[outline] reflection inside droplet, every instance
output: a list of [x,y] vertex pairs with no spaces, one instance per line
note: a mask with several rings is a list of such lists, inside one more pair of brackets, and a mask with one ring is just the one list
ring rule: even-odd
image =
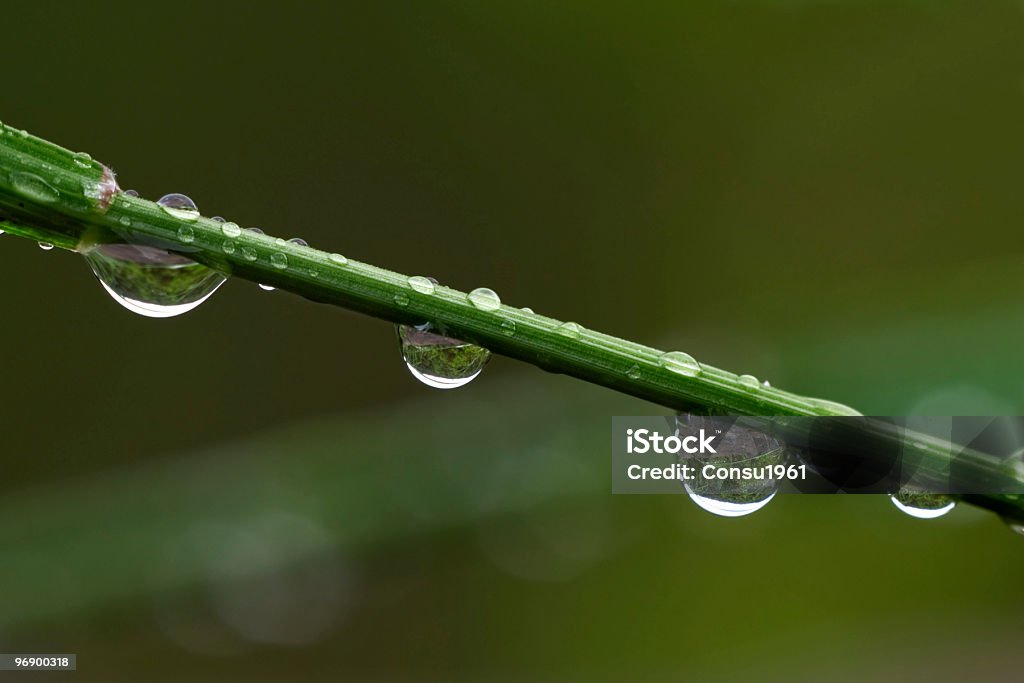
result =
[[85,259],[104,288],[115,300],[129,310],[144,316],[157,318],[172,317],[192,310],[208,298],[226,279],[224,275],[185,257],[156,247],[127,244],[98,244],[85,252]]
[[429,324],[418,326],[397,325],[397,330],[402,356],[411,374],[427,386],[440,389],[449,389],[464,386],[479,375],[490,358],[490,352],[485,348],[456,339],[431,332]]

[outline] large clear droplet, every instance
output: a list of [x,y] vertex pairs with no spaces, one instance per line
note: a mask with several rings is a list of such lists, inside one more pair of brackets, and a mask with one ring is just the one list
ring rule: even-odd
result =
[[468,299],[473,306],[484,311],[494,311],[499,309],[501,305],[500,298],[497,293],[488,288],[482,287],[472,290],[468,295]]
[[[778,482],[772,471],[775,466],[784,464],[785,454],[784,444],[772,435],[743,425],[726,426],[721,420],[698,415],[680,415],[677,419],[677,436],[682,437],[693,435],[699,438],[702,432],[715,435],[716,454],[687,456],[681,461],[693,468],[691,478],[682,483],[691,500],[704,510],[723,517],[736,517],[748,515],[766,506],[778,493]],[[705,476],[705,468],[710,465],[712,474],[737,468],[750,468],[751,478],[712,476]]]
[[896,507],[910,516],[921,519],[932,519],[944,516],[956,507],[956,501],[947,495],[904,489],[891,496],[891,500]]
[[193,221],[199,218],[200,214],[198,209],[194,201],[186,195],[178,193],[171,193],[161,197],[157,202],[165,212],[179,219],[189,221]]
[[85,258],[106,291],[119,303],[131,311],[147,317],[162,318],[179,315],[195,308],[209,297],[226,279],[224,275],[185,257],[156,247],[127,244],[99,244],[85,252]]
[[426,385],[440,389],[450,389],[464,386],[479,375],[490,358],[490,352],[485,348],[456,339],[430,332],[430,324],[417,326],[397,325],[397,330],[402,356],[411,374]]

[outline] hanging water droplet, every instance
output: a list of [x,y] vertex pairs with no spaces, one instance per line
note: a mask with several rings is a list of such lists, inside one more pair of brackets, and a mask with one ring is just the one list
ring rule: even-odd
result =
[[336,253],[331,253],[328,258],[331,262],[339,265],[343,266],[348,264],[348,259],[344,256],[340,254]]
[[189,244],[194,241],[195,237],[193,229],[189,226],[182,225],[177,229],[177,236],[179,241],[184,244]]
[[1018,521],[1020,520],[1004,519],[1011,531],[1015,533],[1020,535],[1024,535],[1024,522]]
[[175,316],[193,309],[207,299],[226,279],[224,275],[185,257],[156,247],[127,244],[102,244],[91,247],[85,254],[86,260],[104,288],[116,301],[129,310],[144,316],[159,318]]
[[157,204],[167,213],[181,220],[189,221],[193,221],[199,218],[200,214],[198,208],[191,198],[183,194],[177,193],[169,193],[157,200]]
[[138,192],[133,189],[129,189],[124,191],[124,194],[131,197],[136,197],[136,198],[140,196]]
[[634,364],[628,368],[625,374],[631,380],[638,380],[642,375],[640,365]]
[[564,322],[555,329],[557,333],[563,336],[575,339],[579,337],[582,330],[581,326],[574,322]]
[[480,374],[490,357],[490,352],[482,347],[430,332],[430,324],[418,326],[396,325],[402,356],[411,374],[426,385],[440,389],[450,389],[464,386]]
[[309,247],[308,242],[301,238],[297,237],[288,240],[287,243],[305,247]]
[[72,158],[75,164],[83,168],[90,168],[92,165],[92,158],[88,153],[80,152],[74,154]]
[[670,371],[677,374],[690,377],[695,377],[700,374],[701,370],[700,364],[690,355],[680,351],[674,351],[662,354],[659,358],[659,362],[661,366]]
[[5,233],[5,231],[1,229],[0,230],[0,235],[4,235]]
[[[783,443],[770,434],[739,424],[727,425],[711,417],[692,415],[679,415],[677,419],[676,437],[695,436],[700,437],[701,429],[706,434],[716,434],[715,448],[718,453],[710,456],[700,455],[687,456],[681,461],[692,466],[692,478],[684,480],[684,487],[691,500],[704,510],[720,516],[729,517],[745,516],[761,509],[773,499],[778,491],[778,483],[774,476],[774,467],[784,464],[785,448]],[[750,468],[751,478],[720,476],[720,468],[725,468],[727,474],[730,467]],[[706,466],[711,466],[710,476],[705,476]]]
[[288,266],[288,260],[286,255],[282,253],[278,252],[271,253],[270,261],[271,265],[278,269],[286,269]]
[[471,304],[477,308],[484,311],[494,311],[500,308],[501,302],[498,294],[489,288],[482,287],[473,290],[469,293],[468,298]]
[[241,234],[241,228],[236,223],[230,222],[222,222],[221,229],[222,233],[227,237],[232,238],[238,238]]
[[500,325],[502,333],[506,336],[511,337],[515,335],[517,327],[515,322],[511,320],[503,320]]
[[271,286],[260,283],[259,282],[258,287],[266,291],[274,291],[275,287]]
[[921,519],[932,519],[944,516],[955,507],[956,501],[948,495],[932,493],[907,489],[903,489],[890,497],[892,503],[899,509],[910,516]]
[[407,306],[410,302],[409,296],[402,292],[397,292],[393,297],[393,301],[399,306],[403,307]]
[[408,285],[415,291],[422,294],[429,295],[433,294],[435,290],[435,283],[429,278],[422,276],[413,276],[408,278]]
[[28,172],[15,172],[10,174],[10,179],[15,191],[32,200],[44,203],[51,203],[56,202],[59,198],[59,192],[39,176]]
[[760,381],[755,376],[747,374],[739,376],[738,381],[741,385],[748,389],[757,389],[761,387]]
[[45,251],[49,251],[53,249],[54,245],[50,243],[41,241],[37,243],[39,248]]

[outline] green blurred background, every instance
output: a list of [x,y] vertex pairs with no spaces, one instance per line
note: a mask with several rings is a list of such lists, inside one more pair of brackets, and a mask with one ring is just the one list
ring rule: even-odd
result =
[[[505,301],[772,380],[773,385],[849,403],[869,414],[1018,414],[1024,404],[1020,218],[1024,211],[1024,9],[1019,2],[734,1],[696,3],[486,2],[288,4],[268,11],[241,4],[20,3],[4,7],[2,121],[105,161],[145,197],[187,192],[205,212],[402,272],[430,274],[459,289],[492,286]],[[883,498],[784,496],[745,520],[712,518],[684,498],[610,496],[608,427],[613,414],[661,414],[663,409],[497,357],[475,383],[454,393],[428,390],[406,374],[388,324],[232,281],[195,312],[170,321],[136,318],[105,296],[80,258],[0,237],[3,453],[0,488],[0,652],[78,652],[80,681],[353,681],[836,680],[1013,680],[1021,676],[1024,542],[990,515],[966,507],[932,523],[905,517]]]

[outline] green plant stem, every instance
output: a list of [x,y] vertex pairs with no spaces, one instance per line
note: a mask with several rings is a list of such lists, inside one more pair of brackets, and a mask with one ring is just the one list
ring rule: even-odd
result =
[[[413,290],[407,276],[353,260],[338,259],[327,252],[248,231],[233,237],[226,235],[222,224],[207,218],[185,219],[167,212],[156,203],[120,192],[109,169],[93,160],[13,128],[0,125],[0,226],[5,232],[78,252],[96,243],[113,241],[152,244],[173,251],[237,278],[263,283],[320,302],[336,305],[396,323],[416,325],[428,321],[443,334],[483,346],[494,352],[678,410],[744,415],[849,415],[857,412],[838,403],[806,397],[755,382],[744,382],[736,374],[703,364],[698,372],[682,374],[665,364],[662,350],[587,329],[566,330],[563,321],[504,304],[492,311],[475,306],[466,293],[439,284],[430,295]],[[915,438],[923,464],[939,473],[948,462],[948,449],[928,438]],[[1018,511],[1024,504],[1015,499],[991,504]]]

